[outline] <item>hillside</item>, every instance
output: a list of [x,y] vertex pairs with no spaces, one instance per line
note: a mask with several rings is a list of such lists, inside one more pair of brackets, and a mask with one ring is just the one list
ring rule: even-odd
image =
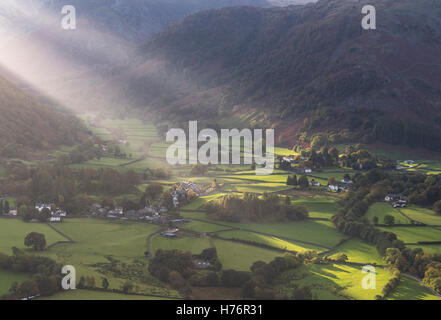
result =
[[[314,4],[276,8],[239,7],[205,11],[192,15],[161,33],[139,50],[140,58],[132,68],[111,81],[112,86],[126,87],[125,94],[139,107],[151,106],[171,122],[182,123],[191,115],[193,120],[210,119],[213,114],[224,115],[257,113],[254,122],[278,127],[279,140],[291,144],[303,133],[310,135],[326,131],[337,143],[353,139],[365,142],[380,141],[441,150],[440,118],[438,114],[441,109],[441,2],[434,0],[411,1],[378,0],[368,1],[342,0],[323,0]],[[377,7],[377,30],[366,31],[361,28],[361,9],[366,3]]]
[[13,158],[30,158],[44,154],[51,148],[61,145],[69,145],[78,142],[86,137],[86,133],[85,129],[77,119],[72,115],[59,111],[36,100],[13,85],[2,77],[0,77],[0,157]]
[[[112,0],[91,1],[87,0],[73,0],[68,3],[63,0],[3,0],[0,4],[0,62],[32,84],[72,109],[83,110],[94,109],[98,107],[107,108],[114,105],[112,99],[106,99],[107,93],[102,93],[103,98],[98,105],[89,106],[89,97],[96,94],[96,89],[101,82],[120,68],[125,68],[130,61],[135,48],[151,39],[153,35],[193,13],[202,10],[237,5],[268,6],[272,4],[265,0],[132,0],[128,1]],[[63,16],[60,12],[62,7],[67,4],[72,5],[76,8],[77,17],[76,21],[77,29],[68,31],[62,29],[59,24]]]

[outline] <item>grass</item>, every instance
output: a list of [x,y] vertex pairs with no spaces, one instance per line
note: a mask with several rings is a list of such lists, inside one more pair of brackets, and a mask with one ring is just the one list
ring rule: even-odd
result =
[[75,290],[70,290],[61,292],[49,297],[41,297],[36,300],[166,300],[165,298],[153,297],[137,295],[123,294],[111,292],[96,291],[92,290],[77,289]]
[[286,156],[294,155],[298,155],[300,154],[296,152],[287,148],[275,147],[274,149],[274,153],[277,155]]
[[418,248],[424,249],[423,250],[424,252],[432,254],[441,254],[441,245],[437,244],[439,245],[407,245],[405,246],[411,249]]
[[130,261],[134,259],[143,258],[146,247],[146,240],[149,235],[157,231],[159,227],[149,224],[143,223],[121,222],[113,222],[104,220],[92,219],[66,219],[64,223],[55,226],[57,229],[70,236],[76,243],[64,245],[63,254],[76,255],[82,260],[90,260],[86,262],[100,261],[106,256],[114,256],[121,260]]
[[251,183],[253,184],[247,183],[241,183],[237,184],[231,184],[224,186],[223,190],[244,193],[244,192],[255,193],[263,194],[265,192],[278,192],[286,190],[292,189],[292,186],[288,186],[284,183]]
[[[147,168],[157,168],[162,167],[166,168],[170,167],[165,160],[165,153],[169,144],[159,141],[163,140],[158,135],[155,128],[152,123],[145,123],[138,119],[128,118],[126,119],[107,119],[101,122],[102,127],[98,128],[94,127],[90,127],[95,134],[103,140],[112,141],[118,140],[121,135],[124,136],[128,143],[120,146],[121,150],[132,157],[125,159],[103,158],[99,160],[90,160],[83,164],[74,166],[76,168],[93,168],[98,169],[102,167],[108,168],[112,168],[120,170],[131,170],[141,171]],[[120,166],[143,156],[145,158],[141,161],[139,161],[126,166]],[[116,137],[111,133],[115,131],[120,132]],[[80,118],[86,119],[86,115]]]
[[338,209],[335,203],[335,198],[315,197],[302,197],[297,199],[292,199],[292,204],[298,206],[304,206],[308,208],[309,213],[309,217],[314,218],[323,218],[330,219],[333,215],[337,213]]
[[197,232],[206,232],[204,233],[216,232],[222,230],[228,229],[228,227],[220,226],[215,224],[197,221],[192,221],[189,223],[187,223],[182,226],[185,229],[191,230]]
[[[308,221],[289,222],[267,223],[264,224],[260,223],[254,223],[232,224],[232,225],[246,229],[264,233],[275,236],[275,237],[288,238],[292,240],[300,240],[313,243],[319,246],[327,247],[331,247],[335,245],[340,241],[346,237],[337,231],[329,221],[314,221],[306,220]],[[225,224],[231,224],[230,222]]]
[[270,182],[286,184],[287,179],[289,175],[281,174],[266,175],[266,176],[252,174],[248,175],[242,174],[237,174],[233,175],[221,176],[223,178],[230,179],[230,181],[238,180],[236,181],[239,182],[254,182],[252,181],[261,182]]
[[417,282],[404,277],[402,277],[399,285],[386,300],[440,300],[440,298],[435,295],[428,289]]
[[[76,242],[69,244],[60,244],[40,254],[46,256],[65,265],[72,265],[76,268],[77,278],[84,276],[94,276],[97,286],[101,286],[101,278],[105,276],[108,280],[111,288],[119,288],[129,278],[139,289],[141,293],[168,295],[160,282],[144,271],[142,279],[122,270],[118,273],[114,272],[103,271],[101,266],[110,266],[110,258],[128,266],[139,265],[139,263],[149,263],[143,253],[148,250],[147,241],[148,236],[156,232],[160,227],[145,223],[121,222],[82,218],[80,219],[66,219],[64,223],[55,225],[55,227],[72,238]],[[177,295],[173,290],[171,294]]]
[[279,253],[274,251],[260,248],[238,243],[222,240],[216,239],[214,243],[217,250],[218,256],[224,270],[232,269],[242,271],[249,271],[254,262],[258,261],[271,262],[275,257],[283,255],[283,253]]
[[401,209],[401,211],[405,214],[410,218],[416,221],[424,223],[428,225],[436,225],[441,226],[441,216],[437,215],[436,214],[433,210],[428,209],[415,206],[409,206],[411,207]]
[[9,290],[14,282],[16,282],[20,283],[26,280],[27,280],[31,279],[30,275],[13,272],[6,271],[0,270],[0,299],[3,295],[8,294]]
[[382,258],[374,246],[363,241],[358,239],[351,239],[340,246],[328,256],[335,259],[341,254],[347,254],[349,262],[384,265],[385,264]]
[[308,265],[285,272],[277,279],[278,286],[276,288],[282,293],[290,295],[295,286],[310,286],[314,295],[320,300],[337,300],[346,299],[369,300],[375,299],[375,296],[381,294],[382,289],[390,278],[389,272],[381,268],[376,268],[376,289],[364,289],[362,286],[362,279],[367,275],[361,271],[361,267],[356,267],[344,265],[335,265]]
[[322,247],[305,244],[299,242],[282,240],[282,239],[275,237],[267,236],[250,232],[244,231],[239,231],[235,230],[233,231],[219,232],[218,235],[223,238],[232,239],[237,239],[254,242],[285,250],[294,251],[302,253],[308,251],[313,251],[320,252],[326,249],[322,248]]
[[395,219],[395,224],[410,224],[410,220],[408,219],[404,216],[397,210],[393,208],[390,204],[381,202],[382,203],[376,203],[371,206],[370,207],[366,215],[366,218],[368,218],[370,222],[373,222],[373,217],[377,217],[380,224],[383,224],[384,218],[387,215],[393,216]]
[[160,236],[156,236],[152,241],[153,252],[155,252],[159,249],[166,250],[179,250],[185,252],[190,252],[193,254],[197,254],[201,253],[205,249],[211,247],[210,242],[208,238],[190,238],[190,237],[171,239]]
[[224,192],[220,191],[215,191],[217,192],[213,192],[208,195],[199,197],[187,205],[184,206],[180,209],[187,210],[197,210],[207,203],[216,199],[218,199],[228,194]]
[[397,235],[398,239],[403,241],[406,243],[416,243],[420,241],[441,241],[441,230],[429,227],[393,227],[389,228],[383,227],[379,229],[386,231],[395,233]]
[[337,168],[328,168],[320,172],[313,171],[310,175],[309,173],[310,178],[312,178],[317,177],[322,179],[327,182],[329,178],[334,177],[337,181],[341,181],[346,173],[350,174],[350,175],[354,173],[354,171],[349,169]]
[[64,241],[68,240],[53,230],[45,224],[37,223],[26,223],[18,219],[0,218],[0,252],[7,254],[11,254],[11,248],[15,246],[20,249],[25,249],[31,251],[31,249],[27,249],[24,245],[24,240],[27,235],[32,232],[36,232],[41,233],[45,235],[47,245],[53,244],[58,241]]

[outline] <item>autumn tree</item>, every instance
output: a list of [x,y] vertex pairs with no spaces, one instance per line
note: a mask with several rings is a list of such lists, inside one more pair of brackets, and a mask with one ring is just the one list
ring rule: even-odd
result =
[[151,201],[155,201],[159,199],[163,192],[163,186],[157,183],[152,183],[146,187],[145,192],[146,197]]

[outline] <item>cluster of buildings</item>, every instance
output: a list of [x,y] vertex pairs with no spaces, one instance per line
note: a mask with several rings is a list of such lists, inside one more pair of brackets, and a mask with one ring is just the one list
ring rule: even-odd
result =
[[293,170],[295,172],[298,174],[308,174],[312,173],[312,169],[308,168],[304,168],[294,167]]
[[333,184],[329,184],[327,188],[331,191],[338,192],[347,192],[352,187],[354,183],[355,182],[350,179],[344,178],[340,181],[340,183]]
[[89,209],[90,216],[101,218],[105,218],[111,220],[141,221],[145,221],[157,224],[168,224],[168,218],[162,214],[168,210],[164,207],[145,206],[147,207],[137,210],[125,210],[121,207],[109,208],[111,207],[104,207],[100,204],[96,203],[91,205]]
[[171,195],[173,200],[174,207],[178,207],[181,202],[185,199],[188,199],[191,193],[194,197],[198,197],[205,193],[209,193],[211,191],[209,190],[205,190],[201,188],[196,184],[192,182],[186,181],[182,181],[177,184],[171,191]]
[[417,166],[413,160],[404,160],[406,161],[402,161],[402,164],[400,164],[401,162],[399,161],[397,161],[397,165],[395,167],[396,170],[399,171],[405,171],[411,168],[413,168]]
[[45,209],[46,209],[50,212],[50,216],[47,221],[50,222],[62,222],[62,218],[63,218],[67,216],[67,212],[58,208],[53,208],[54,206],[50,204],[42,203],[38,203],[35,205],[35,209],[40,213]]
[[385,201],[391,203],[394,208],[403,208],[407,206],[407,197],[401,194],[389,194],[385,196]]

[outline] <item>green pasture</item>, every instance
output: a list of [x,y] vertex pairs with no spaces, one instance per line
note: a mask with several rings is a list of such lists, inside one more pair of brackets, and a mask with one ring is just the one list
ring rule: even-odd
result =
[[268,262],[272,261],[276,257],[284,254],[275,251],[251,246],[239,243],[223,240],[216,239],[214,242],[217,252],[220,261],[224,270],[231,269],[243,271],[249,271],[254,262],[259,261],[263,261]]
[[134,295],[100,291],[80,289],[71,290],[60,292],[52,296],[39,298],[36,300],[167,300],[169,299],[149,296]]
[[4,295],[9,293],[9,290],[14,282],[20,283],[26,280],[27,280],[31,279],[31,275],[13,272],[8,271],[0,270],[0,298]]
[[307,286],[312,288],[313,295],[320,300],[339,300],[343,299],[354,300],[374,300],[376,295],[380,295],[384,286],[391,277],[389,272],[381,268],[376,267],[376,285],[375,289],[364,289],[362,286],[362,280],[367,274],[362,272],[361,267],[356,267],[344,265],[332,264],[334,265],[308,265],[285,272],[276,280],[278,284],[276,288],[282,293],[289,295],[291,294],[295,286]]
[[402,209],[400,210],[410,218],[416,221],[424,223],[428,225],[434,225],[441,226],[441,216],[436,214],[433,210],[428,209],[415,206],[411,206]]
[[432,293],[430,290],[417,282],[404,277],[402,277],[399,285],[386,300],[440,300],[440,298]]
[[387,215],[393,216],[395,219],[395,224],[410,224],[410,220],[401,214],[398,210],[394,208],[388,203],[380,202],[382,203],[376,203],[370,206],[368,211],[366,215],[366,219],[367,217],[371,223],[373,222],[373,218],[376,217],[379,219],[377,223],[382,224],[384,223],[384,217]]
[[352,262],[370,264],[385,265],[385,263],[375,247],[361,240],[355,238],[346,242],[339,246],[334,250],[331,253],[327,254],[330,258],[336,259],[340,254],[346,254],[349,262]]
[[8,218],[0,218],[0,252],[7,254],[11,254],[11,248],[16,247],[20,249],[25,249],[31,251],[31,249],[26,248],[24,245],[24,240],[27,235],[32,232],[37,232],[45,235],[47,245],[53,244],[58,241],[64,241],[68,240],[53,230],[45,224],[39,223],[28,223],[21,221],[23,220]]
[[431,227],[383,227],[379,228],[384,231],[391,232],[395,233],[397,235],[398,239],[403,241],[406,243],[416,243],[420,241],[441,241],[441,230],[436,229]]
[[268,236],[251,232],[236,230],[231,231],[219,232],[218,231],[218,235],[223,238],[232,239],[237,239],[267,245],[276,248],[292,251],[298,252],[302,253],[308,251],[313,251],[320,252],[326,249],[321,247],[302,243],[293,241],[287,241],[276,237]]

